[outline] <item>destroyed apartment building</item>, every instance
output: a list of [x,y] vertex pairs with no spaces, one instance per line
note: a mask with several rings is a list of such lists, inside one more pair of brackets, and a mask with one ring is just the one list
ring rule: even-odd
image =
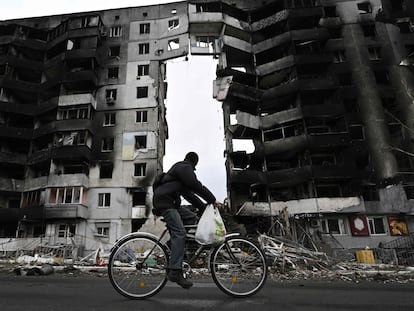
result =
[[[164,102],[167,93],[166,66],[167,60],[191,54],[209,56],[218,60],[217,78],[213,83],[213,95],[223,106],[228,202],[231,213],[251,231],[268,230],[300,240],[305,236],[332,249],[376,247],[409,236],[414,229],[414,106],[414,2],[406,0],[274,0],[252,1],[242,0],[202,1],[191,0],[167,4],[0,21],[0,236],[6,241],[13,237],[38,240],[54,245],[72,240],[86,254],[103,244],[109,245],[122,235],[138,229],[151,211],[152,181],[156,173],[161,170],[168,132]],[[247,151],[237,147],[242,141],[254,147]]]

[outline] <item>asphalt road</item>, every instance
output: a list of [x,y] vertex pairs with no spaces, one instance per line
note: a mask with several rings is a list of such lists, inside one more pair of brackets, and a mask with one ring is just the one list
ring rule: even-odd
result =
[[404,284],[355,283],[331,282],[297,281],[286,283],[276,282],[269,280],[261,291],[253,297],[241,299],[232,298],[223,293],[209,280],[193,280],[196,284],[189,290],[183,289],[174,284],[170,283],[157,295],[147,300],[129,300],[118,294],[111,286],[106,276],[60,276],[56,275],[42,276],[17,276],[9,275],[0,275],[0,311],[73,311],[80,310],[95,311],[115,310],[119,311],[130,310],[143,310],[148,311],[171,310],[183,311],[188,310],[235,310],[239,311],[286,310],[302,310],[307,311],[320,310],[373,310],[377,311],[414,310],[414,283]]

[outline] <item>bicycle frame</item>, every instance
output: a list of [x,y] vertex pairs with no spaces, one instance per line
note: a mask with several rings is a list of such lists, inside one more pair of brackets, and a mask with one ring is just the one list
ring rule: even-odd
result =
[[[131,236],[142,236],[149,237],[156,240],[170,251],[170,250],[167,244],[161,242],[161,241],[168,231],[168,228],[165,228],[159,237],[155,235],[147,232],[133,232],[126,235],[120,238],[114,245],[111,250],[111,252],[120,245]],[[187,231],[187,239],[196,242],[199,246],[188,261],[187,263],[191,266],[194,261],[199,258],[200,254],[205,250],[210,249],[210,254],[211,256],[211,250],[215,246],[211,244],[206,244],[206,245],[198,243],[194,236],[189,235]],[[240,235],[240,233],[229,233],[231,234],[226,234],[225,239],[225,244],[227,238]],[[150,256],[156,245],[155,245],[148,253],[145,257],[142,262],[145,262]],[[189,225],[187,226],[183,226],[187,229],[192,228],[196,228],[196,225]],[[229,252],[234,260],[238,261],[238,259],[233,256],[232,252]],[[229,249],[229,245],[226,245],[226,248]],[[210,256],[208,258],[210,263]]]

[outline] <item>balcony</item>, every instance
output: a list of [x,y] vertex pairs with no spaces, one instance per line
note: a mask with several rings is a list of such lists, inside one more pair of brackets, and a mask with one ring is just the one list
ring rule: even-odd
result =
[[293,79],[289,82],[285,84],[276,86],[266,90],[263,96],[263,102],[270,101],[274,101],[275,97],[287,95],[293,93],[300,91],[323,90],[329,90],[337,88],[336,82],[331,79],[327,77],[319,77],[321,78],[313,77],[315,78],[303,79]]
[[8,178],[0,177],[0,191],[11,192],[23,192],[24,188],[24,180],[12,179]]
[[64,79],[64,83],[66,87],[71,88],[89,89],[97,86],[98,84],[98,80],[96,72],[93,70],[80,70],[82,71],[72,72],[67,72]]
[[51,158],[51,150],[49,149],[44,149],[35,152],[28,156],[28,163],[26,164],[30,165],[47,161]]
[[313,135],[309,135],[309,148],[315,150],[330,150],[339,148],[349,146],[350,142],[351,142],[350,137],[348,132],[344,133],[329,133]]
[[25,165],[27,162],[27,156],[24,154],[22,154],[14,152],[4,152],[0,151],[0,163],[8,163],[12,164]]
[[63,174],[59,175],[49,175],[48,186],[51,187],[64,187],[79,186],[88,188],[89,186],[89,177],[85,174]]
[[55,159],[83,159],[89,161],[92,159],[92,153],[90,148],[84,145],[68,145],[66,146],[62,146],[51,150],[51,157]]
[[47,204],[46,206],[45,204],[45,218],[48,219],[66,219],[70,218],[74,219],[79,218],[83,219],[87,219],[89,214],[88,212],[88,208],[86,206],[78,204],[63,204],[51,205]]
[[312,176],[312,170],[310,166],[305,166],[307,167],[292,168],[273,171],[267,173],[270,188],[288,187],[303,183],[310,179]]
[[222,12],[201,12],[199,13],[189,13],[190,33],[195,34],[193,33],[202,34],[212,34],[210,33],[218,34],[221,32],[222,26],[224,19]]
[[91,104],[96,110],[96,103],[97,103],[95,98],[92,94],[88,93],[84,94],[80,94],[66,95],[59,96],[58,102],[58,106],[68,106],[76,105]]
[[34,130],[30,129],[17,127],[13,127],[3,126],[0,125],[0,137],[14,138],[17,139],[25,139],[27,140],[31,139]]
[[42,188],[46,187],[48,183],[48,177],[46,176],[41,176],[43,177],[33,178],[26,178],[24,182],[25,191],[26,190],[30,190]]

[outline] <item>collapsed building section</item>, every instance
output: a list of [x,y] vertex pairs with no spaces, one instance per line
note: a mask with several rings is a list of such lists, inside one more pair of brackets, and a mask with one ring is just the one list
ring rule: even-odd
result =
[[[283,214],[287,212],[294,221],[291,228],[285,223],[281,230],[300,239],[304,232],[333,248],[377,246],[379,242],[388,241],[394,235],[393,226],[397,223],[405,229],[398,234],[407,235],[413,209],[412,158],[413,112],[412,108],[413,76],[411,65],[413,34],[411,24],[414,13],[414,5],[405,1],[362,1],[274,0],[257,3],[250,1],[189,1],[190,34],[192,39],[191,52],[210,54],[219,58],[214,95],[223,104],[226,145],[226,161],[229,203],[234,213],[257,230],[256,217],[271,217],[264,229],[284,223]],[[235,150],[235,141],[245,140],[254,145],[254,152]]]

